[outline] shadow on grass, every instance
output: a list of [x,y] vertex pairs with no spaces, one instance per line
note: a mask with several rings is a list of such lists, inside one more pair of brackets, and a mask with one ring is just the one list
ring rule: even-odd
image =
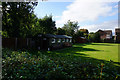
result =
[[[114,67],[117,63],[118,66],[116,66],[120,68],[120,63],[118,62],[108,61],[100,59],[89,57],[88,58],[88,54],[86,54],[83,52],[90,51],[94,51],[92,52],[97,51],[102,51],[100,50],[99,50],[91,48],[84,48],[83,46],[89,45],[93,44],[91,45],[96,45],[98,44],[93,43],[95,44],[89,43],[85,44],[75,44],[75,46],[63,49],[51,51],[40,51],[34,50],[36,51],[30,51],[30,54],[31,52],[34,56],[35,55],[39,56],[39,54],[45,55],[52,59],[53,60],[61,59],[62,60],[67,60],[74,61],[76,58],[77,61],[84,62],[88,62],[96,64],[101,64],[102,63],[106,64],[111,63],[108,65],[114,65]],[[103,43],[99,44],[98,45],[103,45],[101,44]],[[105,46],[108,46],[106,43]]]
[[112,44],[116,44],[114,43],[94,43],[92,44],[91,42],[91,45],[96,45],[100,46],[98,45],[105,46],[116,46]]
[[105,46],[116,46],[113,44],[117,44],[115,43],[77,43],[79,44],[74,44],[78,46],[78,45],[81,46],[91,45],[95,45],[100,46],[98,45]]

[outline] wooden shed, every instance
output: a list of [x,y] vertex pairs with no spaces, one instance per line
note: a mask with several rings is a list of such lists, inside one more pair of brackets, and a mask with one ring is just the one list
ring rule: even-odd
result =
[[36,41],[37,48],[41,50],[42,49],[43,49],[47,50],[45,49],[49,50],[58,49],[66,47],[68,47],[72,46],[72,37],[71,36],[61,35],[45,34],[39,34]]

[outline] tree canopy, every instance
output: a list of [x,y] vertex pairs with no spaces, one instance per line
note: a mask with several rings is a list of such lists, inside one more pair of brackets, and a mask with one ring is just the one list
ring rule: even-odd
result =
[[73,22],[69,20],[68,21],[65,25],[64,23],[63,29],[66,30],[66,34],[72,36],[73,36],[76,31],[77,31],[80,26],[78,26],[78,22],[73,21]]
[[95,33],[92,32],[88,35],[88,40],[89,38],[90,42],[101,42],[100,36],[99,32],[95,32]]
[[47,15],[43,18],[38,20],[38,27],[37,25],[38,29],[39,27],[40,33],[45,34],[54,34],[55,30],[56,32],[56,26],[55,28],[56,25],[54,20],[53,22],[52,15],[47,16]]
[[6,32],[7,32],[8,36],[11,37],[25,37],[29,35],[29,32],[33,26],[34,23],[33,18],[33,13],[34,13],[33,11],[36,6],[37,6],[37,2],[13,2],[15,3],[11,2],[3,2],[2,5],[3,16],[2,17],[2,30]]
[[65,35],[66,33],[66,31],[64,29],[60,28],[58,28],[57,31],[57,35]]

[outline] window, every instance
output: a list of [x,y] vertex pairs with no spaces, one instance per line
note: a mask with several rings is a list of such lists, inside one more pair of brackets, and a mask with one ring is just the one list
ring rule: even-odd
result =
[[47,40],[47,38],[43,38],[43,40]]
[[72,42],[72,39],[70,39],[70,42]]
[[65,42],[65,40],[64,38],[62,42]]
[[69,39],[67,39],[66,42],[69,42]]
[[61,41],[61,39],[58,39],[58,43],[62,42]]
[[107,33],[106,38],[111,38],[110,35],[109,36]]
[[52,39],[52,43],[55,43],[55,39],[53,37]]

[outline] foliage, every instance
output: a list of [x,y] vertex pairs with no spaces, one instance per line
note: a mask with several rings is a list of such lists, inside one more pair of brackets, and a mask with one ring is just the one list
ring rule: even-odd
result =
[[84,37],[88,38],[89,31],[86,29],[81,29],[79,30],[83,33]]
[[73,37],[72,40],[73,38],[72,42],[75,43],[75,37],[76,39],[75,35],[76,37],[75,32],[79,31],[78,30],[78,28],[81,26],[78,26],[78,22],[74,21],[67,20],[69,21],[65,24],[64,25],[62,28],[64,31],[65,29],[65,34],[69,36],[72,36]]
[[100,35],[98,32],[94,33],[93,32],[89,34],[88,37],[89,41],[92,42],[101,42]]
[[73,21],[73,22],[69,20],[68,21],[65,25],[64,23],[63,29],[66,31],[66,35],[73,36],[76,30],[77,31],[79,27],[78,25],[78,22]]
[[66,31],[64,29],[60,28],[58,28],[57,31],[57,35],[65,35],[66,33]]
[[80,29],[81,32],[88,34],[90,32],[86,29]]
[[[3,58],[2,62],[3,68],[2,72],[3,80],[10,79],[8,80],[17,79],[32,79],[39,80],[37,79],[44,80],[65,80],[103,80],[119,80],[120,78],[120,73],[119,71],[120,67],[117,67],[110,62],[106,62],[100,61],[98,63],[96,59],[95,62],[89,59],[88,61],[88,57],[84,58],[83,56],[77,57],[79,56],[75,56],[72,54],[69,53],[75,53],[74,51],[78,49],[74,48],[67,48],[67,49],[55,51],[27,51],[29,50],[22,51],[18,50],[16,51],[8,49],[3,49]],[[82,45],[75,45],[75,47],[79,47],[79,49],[83,50]]]
[[7,31],[2,31],[2,38],[8,38],[8,36]]
[[35,15],[33,11],[36,6],[37,6],[37,2],[17,2],[13,3],[9,2],[7,3],[8,2],[3,2],[2,7],[3,5],[2,11],[3,9],[3,18],[2,16],[3,20],[2,22],[3,26],[2,24],[3,28],[3,31],[6,31],[9,37],[31,37],[35,36],[35,35],[40,33],[45,34],[54,34],[55,30],[56,32],[55,22],[55,20],[54,22],[51,15],[49,16],[46,15],[44,18],[40,19],[38,19],[36,15]]
[[73,37],[74,41],[75,43],[79,37],[85,37],[83,32],[81,31],[77,31],[74,35]]
[[39,29],[39,32],[45,34],[54,34],[56,30],[55,23],[55,21],[53,21],[52,16],[52,15],[47,16],[47,14],[44,18],[40,19],[38,19],[38,22],[37,29]]
[[3,16],[2,17],[2,27],[3,31],[7,31],[9,37],[25,37],[29,35],[29,31],[30,31],[34,24],[33,18],[32,14],[33,16],[33,11],[35,7],[36,5],[37,7],[37,2],[13,2],[15,3],[9,2],[3,2],[2,5]]

